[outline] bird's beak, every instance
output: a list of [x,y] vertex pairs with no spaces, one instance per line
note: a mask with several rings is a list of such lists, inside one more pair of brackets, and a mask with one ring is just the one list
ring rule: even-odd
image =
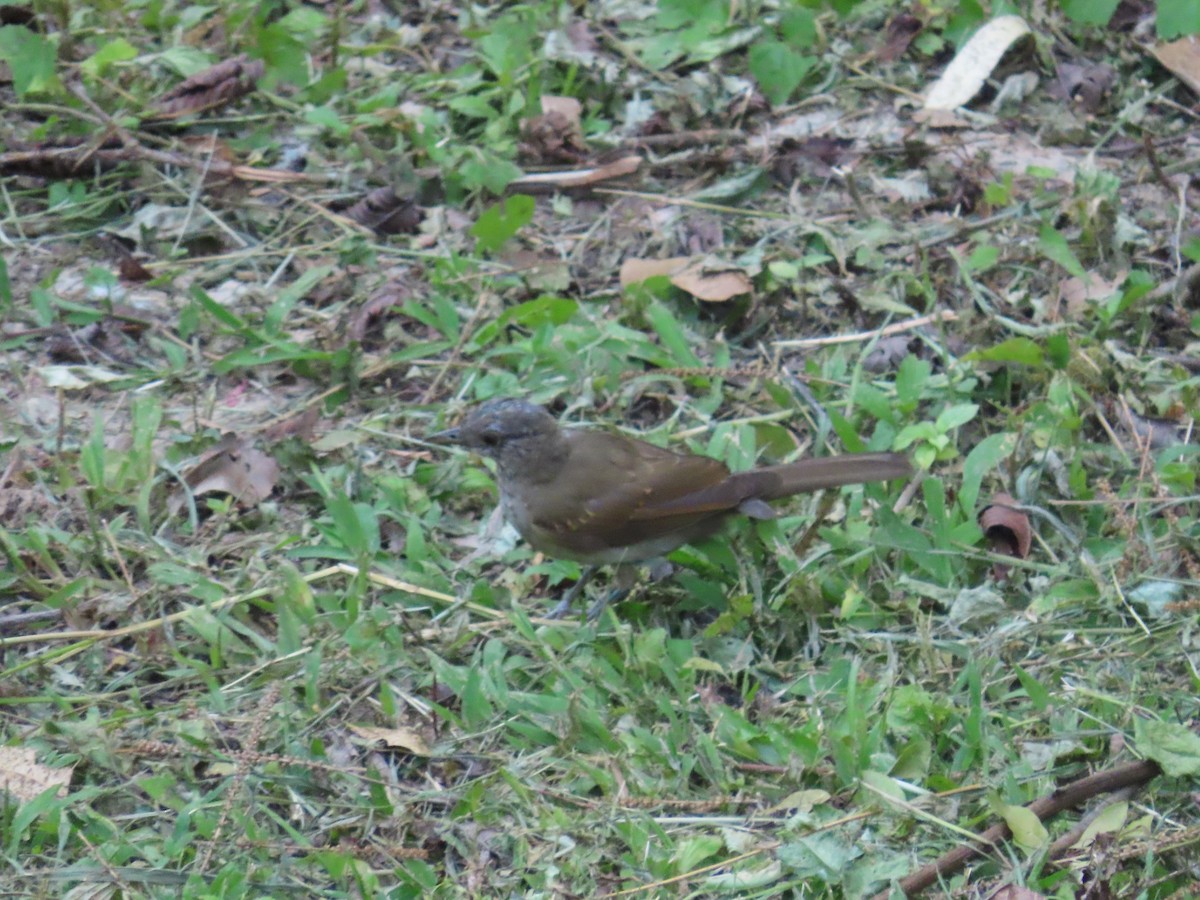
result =
[[426,436],[425,440],[432,443],[443,444],[456,444],[460,442],[461,437],[459,428],[453,428],[434,433]]

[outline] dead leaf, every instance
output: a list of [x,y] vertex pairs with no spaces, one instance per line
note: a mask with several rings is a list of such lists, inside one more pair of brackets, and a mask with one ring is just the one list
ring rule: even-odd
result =
[[745,272],[735,269],[729,269],[721,271],[706,271],[697,264],[671,277],[671,283],[700,300],[708,302],[724,302],[736,296],[749,293],[752,289],[752,282]]
[[1058,80],[1053,92],[1057,97],[1080,104],[1087,113],[1097,113],[1116,80],[1117,72],[1112,66],[1105,63],[1089,63],[1084,65],[1069,63],[1064,63],[1059,67]]
[[897,334],[879,339],[863,361],[864,370],[875,373],[894,372],[905,358],[914,353],[920,356],[925,345],[920,339],[907,334]]
[[223,61],[191,76],[159,97],[156,102],[159,109],[159,118],[172,119],[224,105],[254,90],[256,82],[264,73],[264,63],[260,60],[251,60],[243,53],[231,59]]
[[384,187],[372,191],[343,212],[346,217],[371,229],[381,235],[412,234],[418,230],[423,217],[421,209],[410,199],[400,199],[391,187]]
[[589,168],[552,172],[534,173],[525,175],[511,182],[508,186],[510,190],[551,190],[584,187],[601,182],[632,174],[641,166],[641,156],[626,156],[609,163]]
[[320,419],[320,407],[313,405],[300,414],[291,416],[276,423],[266,430],[263,434],[264,439],[271,444],[290,437],[294,437],[306,444],[312,444],[316,424]]
[[[1015,507],[1019,504],[1007,493],[998,493],[993,498],[991,503],[982,510],[979,516],[980,526],[991,543],[993,552],[1004,554],[1019,559],[1027,559],[1032,543],[1032,528],[1027,515]],[[993,570],[998,581],[1007,579],[1008,567],[998,563]]]
[[1200,44],[1193,35],[1169,43],[1152,46],[1149,50],[1160,63],[1195,93],[1200,95]]
[[1060,309],[1065,310],[1067,320],[1075,320],[1082,314],[1088,301],[1105,300],[1117,293],[1119,285],[1126,277],[1122,272],[1116,280],[1107,280],[1095,272],[1088,272],[1082,277],[1071,277],[1062,281],[1059,286],[1058,303],[1052,314],[1048,317],[1052,321],[1057,320],[1057,314]]
[[552,95],[542,94],[540,101],[542,113],[547,115],[552,113],[560,115],[575,127],[579,126],[582,112],[582,105],[578,99],[567,96]]
[[31,748],[0,746],[0,792],[6,793],[20,803],[32,800],[48,789],[57,786],[59,796],[65,796],[74,767],[56,768],[47,767],[37,763],[35,751]]
[[[268,497],[273,490],[279,474],[279,466],[272,457],[250,446],[244,439],[228,433],[216,447],[209,451],[184,478],[194,497],[210,493],[225,493],[233,497],[238,504],[244,508],[256,505]],[[184,506],[184,497],[177,493],[170,501],[171,512],[176,515]]]
[[682,270],[692,261],[693,257],[673,257],[659,260],[635,258],[624,260],[619,273],[619,283],[623,289],[631,284],[638,283],[655,276],[671,276]]
[[387,747],[401,749],[422,756],[432,756],[432,751],[425,740],[419,733],[412,729],[402,727],[386,728],[371,726],[362,726],[350,724],[349,729],[355,734],[369,743],[381,742]]
[[622,287],[643,281],[650,277],[666,275],[672,284],[700,300],[708,302],[722,302],[739,295],[749,293],[752,289],[752,283],[748,275],[740,269],[719,268],[704,257],[674,257],[661,260],[629,259],[622,264],[619,279]]
[[884,42],[875,55],[880,62],[893,62],[904,55],[914,38],[920,33],[924,26],[920,19],[907,12],[903,12],[891,18],[885,30]]
[[952,110],[965,105],[976,95],[1007,50],[1020,38],[1030,33],[1029,27],[1021,16],[1007,15],[995,18],[981,27],[962,47],[941,76],[931,87],[924,102],[924,110]]

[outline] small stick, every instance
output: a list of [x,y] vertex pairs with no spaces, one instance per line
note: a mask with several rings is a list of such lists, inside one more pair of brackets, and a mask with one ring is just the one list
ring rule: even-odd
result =
[[939,312],[898,322],[875,330],[826,337],[775,341],[774,346],[778,348],[793,349],[866,341],[879,337],[884,337],[922,327],[935,322],[944,322],[955,321],[959,318],[956,312],[949,310],[944,310]]

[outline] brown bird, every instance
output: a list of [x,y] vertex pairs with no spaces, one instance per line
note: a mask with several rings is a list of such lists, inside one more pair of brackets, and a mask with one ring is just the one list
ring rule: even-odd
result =
[[[550,614],[554,618],[566,613],[597,565],[637,563],[665,555],[680,546],[712,535],[731,514],[767,520],[775,516],[767,501],[836,486],[910,476],[912,469],[905,456],[893,453],[866,453],[804,460],[732,473],[724,463],[709,457],[669,450],[623,435],[585,429],[562,428],[545,408],[520,399],[493,400],[474,409],[458,427],[432,435],[430,439],[458,444],[496,461],[502,508],[507,519],[533,548],[550,556],[575,560],[589,565],[571,591]],[[626,590],[616,592],[588,613],[591,618]]]

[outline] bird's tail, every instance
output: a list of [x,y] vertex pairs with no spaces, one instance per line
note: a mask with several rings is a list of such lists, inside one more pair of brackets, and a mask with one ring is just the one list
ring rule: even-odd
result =
[[883,452],[875,453],[848,454],[834,457],[811,458],[758,469],[756,473],[772,473],[778,480],[768,493],[758,495],[767,500],[844,485],[909,477],[913,470],[907,457],[898,453]]

